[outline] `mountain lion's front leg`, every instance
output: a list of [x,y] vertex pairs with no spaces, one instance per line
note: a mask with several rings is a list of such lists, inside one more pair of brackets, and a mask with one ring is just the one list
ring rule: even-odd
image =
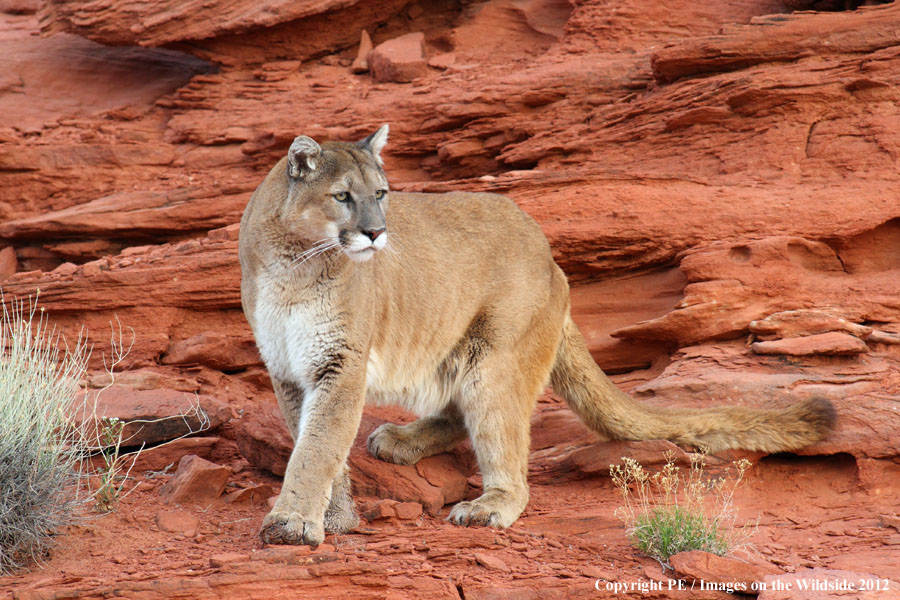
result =
[[[346,464],[332,481],[330,501],[324,517],[325,530],[330,533],[345,533],[359,524],[359,518],[351,494],[351,487],[349,477],[349,471]],[[304,397],[303,389],[292,382],[280,379],[273,376],[272,381],[276,396],[288,429],[295,443],[298,436]]]
[[[323,375],[304,395],[295,430],[295,445],[289,460],[282,489],[273,509],[263,520],[260,538],[267,543],[318,545],[324,540],[326,517],[334,493],[349,500],[349,487],[345,467],[346,460],[360,423],[364,401],[365,375],[361,360],[348,359],[349,351],[342,354],[321,358],[321,363],[328,366]],[[333,527],[334,514],[328,524]]]

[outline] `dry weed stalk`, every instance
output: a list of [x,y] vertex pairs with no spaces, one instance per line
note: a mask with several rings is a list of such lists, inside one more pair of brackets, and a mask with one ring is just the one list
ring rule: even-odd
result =
[[667,562],[672,555],[688,550],[701,550],[723,556],[737,551],[750,549],[749,539],[757,529],[757,522],[749,522],[739,527],[736,523],[737,514],[733,501],[734,493],[751,464],[747,459],[732,462],[734,473],[732,477],[709,478],[704,476],[706,451],[691,455],[690,466],[686,474],[676,465],[674,453],[666,453],[666,463],[660,471],[651,474],[634,459],[623,457],[623,465],[610,465],[611,478],[622,494],[624,504],[615,513],[626,525],[627,531],[635,546],[643,553],[656,559],[666,568],[672,568]]

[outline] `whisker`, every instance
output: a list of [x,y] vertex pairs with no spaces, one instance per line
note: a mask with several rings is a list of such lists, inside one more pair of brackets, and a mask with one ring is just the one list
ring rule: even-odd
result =
[[398,234],[393,232],[388,232],[388,241],[384,249],[391,251],[395,255],[399,255],[401,251],[403,251],[406,249],[404,244]]
[[293,267],[297,268],[310,259],[318,256],[330,250],[340,246],[340,242],[335,240],[334,240],[329,243],[314,248],[315,251],[307,251],[305,257]]
[[317,242],[299,255],[291,262],[289,266],[294,266],[296,263],[304,261],[309,255],[314,253],[326,246],[335,243],[334,238],[326,238]]
[[305,251],[299,255],[288,265],[292,267],[302,262],[321,248],[321,246],[316,246]]
[[318,255],[325,251],[334,247],[337,245],[335,242],[331,242],[322,244],[311,249],[307,252],[302,255],[302,260],[299,261],[299,264],[301,264],[310,258]]
[[298,255],[291,263],[295,262],[310,253],[316,250],[323,241],[319,241],[321,242],[317,242],[307,249]]

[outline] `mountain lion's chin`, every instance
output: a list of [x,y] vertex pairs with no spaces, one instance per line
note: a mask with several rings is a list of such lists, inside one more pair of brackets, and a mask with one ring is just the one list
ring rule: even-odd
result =
[[369,260],[373,257],[377,250],[373,247],[369,247],[361,250],[356,250],[344,249],[344,253],[352,260],[355,262],[364,262]]

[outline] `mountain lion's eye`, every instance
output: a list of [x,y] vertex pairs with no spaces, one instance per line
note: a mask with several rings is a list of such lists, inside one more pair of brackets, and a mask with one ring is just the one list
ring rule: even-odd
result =
[[383,199],[386,194],[386,190],[377,190],[374,196],[376,200],[379,200]]
[[346,202],[350,201],[350,197],[349,193],[345,192],[338,192],[340,193],[333,194],[334,199],[340,202]]

